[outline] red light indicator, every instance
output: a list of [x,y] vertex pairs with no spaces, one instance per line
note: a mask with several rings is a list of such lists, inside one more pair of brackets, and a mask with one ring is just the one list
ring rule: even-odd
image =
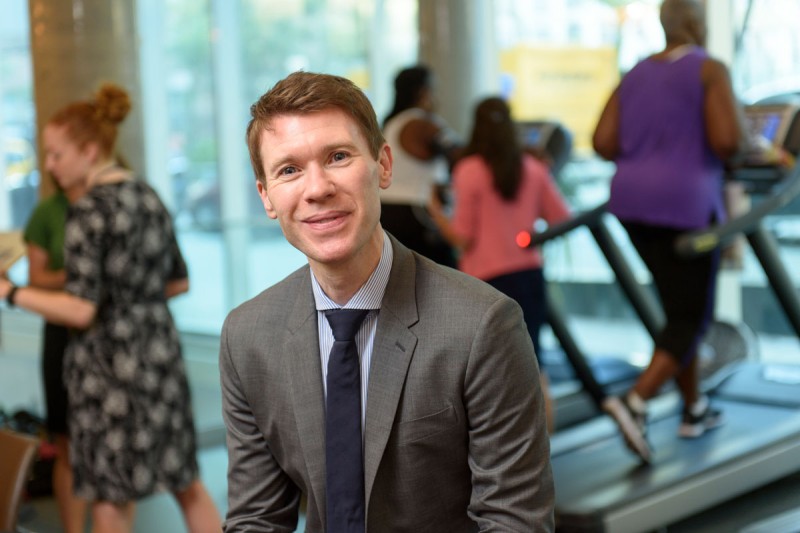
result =
[[521,248],[526,248],[530,246],[531,240],[531,236],[530,232],[526,231],[520,231],[516,237],[516,244]]

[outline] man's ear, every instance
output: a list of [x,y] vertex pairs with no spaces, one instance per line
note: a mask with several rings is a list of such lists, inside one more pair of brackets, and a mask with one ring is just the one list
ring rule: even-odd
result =
[[391,185],[392,179],[392,172],[393,158],[390,146],[386,142],[380,149],[378,156],[379,173],[380,171],[379,182],[380,188],[386,189]]
[[277,215],[268,196],[267,191],[267,187],[261,179],[257,179],[256,182],[257,190],[260,197],[266,213],[271,219],[276,219]]

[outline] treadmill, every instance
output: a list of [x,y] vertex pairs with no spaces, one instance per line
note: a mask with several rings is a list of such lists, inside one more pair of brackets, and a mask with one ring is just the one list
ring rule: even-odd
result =
[[[556,412],[557,431],[596,416],[602,409],[603,401],[609,396],[628,389],[635,381],[642,369],[620,358],[610,357],[595,357],[588,359],[570,332],[565,313],[557,303],[557,299],[550,297],[548,301],[548,323],[559,344],[560,350],[548,350],[541,354],[547,367],[551,394]],[[589,228],[628,298],[650,334],[654,336],[664,322],[663,312],[651,294],[637,283],[620,250],[611,236],[610,230],[602,216],[605,210],[603,205],[591,211],[579,215],[542,233],[521,235],[529,242],[517,242],[522,248],[531,248],[562,236],[581,226]],[[549,161],[551,175],[557,179],[572,150],[572,135],[559,123],[546,120],[535,120],[517,123],[519,141],[530,152]]]
[[[548,301],[548,323],[563,352],[563,362],[553,358],[551,353],[545,353],[546,366],[556,401],[558,430],[593,417],[603,411],[603,403],[608,397],[622,393],[631,387],[642,370],[620,357],[606,356],[587,358],[569,329],[566,313],[558,303],[558,299],[550,297]],[[654,339],[665,320],[663,311],[652,293],[638,283],[633,272],[612,235],[608,221],[605,217],[606,208],[604,204],[540,233],[532,236],[528,247],[536,246],[562,236],[580,227],[587,227],[615,276],[617,282],[650,336]],[[578,381],[564,382],[572,376]],[[560,390],[565,385],[570,388]]]
[[[548,323],[558,343],[558,348],[546,350],[541,354],[550,380],[550,393],[554,401],[556,429],[561,430],[594,417],[603,411],[606,398],[626,392],[634,383],[643,369],[616,355],[597,355],[587,358],[583,350],[570,331],[566,314],[555,297],[548,299]],[[524,232],[518,236],[518,244],[524,248],[531,248],[563,236],[579,227],[587,228],[604,256],[627,300],[650,336],[654,338],[663,326],[665,320],[662,308],[649,289],[639,284],[622,251],[614,238],[608,221],[605,217],[605,204],[534,235]],[[700,369],[702,378],[733,360],[740,360],[752,355],[754,342],[748,342],[752,335],[742,327],[715,321],[702,342],[704,346]],[[523,146],[551,162],[551,174],[557,179],[571,151],[571,136],[559,123],[545,120],[518,122],[518,136]]]
[[[559,532],[599,532],[636,533],[660,528],[800,470],[800,365],[767,365],[748,360],[723,369],[703,384],[706,391],[725,414],[727,423],[697,439],[680,439],[676,435],[681,416],[679,396],[674,391],[650,401],[648,435],[653,451],[652,464],[645,466],[626,447],[611,418],[601,416],[552,436],[551,457],[556,489],[556,527]],[[737,171],[734,177],[768,192],[767,196],[749,212],[720,225],[684,235],[675,245],[682,254],[704,253],[744,233],[794,331],[800,336],[800,300],[781,261],[775,240],[763,225],[763,217],[786,205],[800,193],[800,164],[788,170],[771,167],[763,162],[755,161]],[[768,139],[796,156],[800,150],[800,121],[797,108],[789,105],[746,107],[747,121]]]

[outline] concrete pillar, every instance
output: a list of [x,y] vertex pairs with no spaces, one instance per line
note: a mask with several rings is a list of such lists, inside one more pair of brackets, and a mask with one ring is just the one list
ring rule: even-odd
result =
[[[53,113],[71,101],[90,98],[102,82],[113,82],[125,88],[129,93],[133,103],[133,109],[122,125],[117,148],[137,173],[144,171],[144,157],[136,23],[136,0],[29,0],[31,45],[34,74],[34,94],[37,113],[38,140],[41,147],[41,129]],[[53,188],[52,179],[42,179],[42,193],[47,195]],[[43,151],[39,150],[40,164],[43,160]]]
[[473,107],[479,99],[499,90],[497,58],[493,29],[494,20],[490,0],[425,0],[419,2],[420,61],[432,68],[435,73],[437,106],[438,112],[462,137],[466,138],[471,127]]

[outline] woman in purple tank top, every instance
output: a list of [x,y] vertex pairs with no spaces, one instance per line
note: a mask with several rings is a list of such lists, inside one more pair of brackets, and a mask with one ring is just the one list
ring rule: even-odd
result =
[[703,5],[699,0],[665,0],[661,7],[661,21],[666,37],[666,48],[639,63],[623,79],[608,101],[594,133],[593,145],[599,155],[616,163],[617,169],[611,183],[609,211],[618,217],[651,273],[666,314],[666,325],[657,336],[651,361],[630,392],[607,403],[607,409],[619,425],[629,447],[645,461],[650,461],[650,451],[646,439],[646,404],[669,379],[675,379],[685,405],[679,432],[680,437],[696,438],[722,422],[721,412],[710,405],[707,397],[699,393],[696,351],[700,340],[712,319],[719,251],[692,259],[678,256],[674,250],[674,239],[685,230],[700,228],[725,217],[721,192],[725,162],[738,153],[743,137],[739,107],[734,96],[727,68],[704,51],[706,29]]

